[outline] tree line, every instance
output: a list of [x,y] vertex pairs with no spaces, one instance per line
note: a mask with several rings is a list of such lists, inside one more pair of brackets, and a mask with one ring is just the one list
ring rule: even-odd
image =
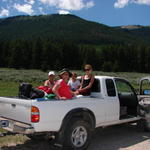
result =
[[19,69],[40,69],[44,71],[51,70],[49,69],[58,70],[62,68],[66,67],[70,69],[82,69],[83,65],[87,63],[91,64],[95,70],[119,72],[145,72],[150,73],[150,46],[136,45],[127,45],[121,44],[103,45],[99,46],[91,45],[77,45],[70,41],[62,41],[60,42],[48,40],[42,40],[40,37],[31,41],[25,40],[16,40],[6,41],[0,42],[0,67],[14,68]]

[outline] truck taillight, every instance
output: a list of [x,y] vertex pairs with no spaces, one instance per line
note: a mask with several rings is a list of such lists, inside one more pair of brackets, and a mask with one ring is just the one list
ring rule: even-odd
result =
[[31,111],[31,122],[36,123],[40,121],[40,112],[38,108],[34,106],[32,106]]

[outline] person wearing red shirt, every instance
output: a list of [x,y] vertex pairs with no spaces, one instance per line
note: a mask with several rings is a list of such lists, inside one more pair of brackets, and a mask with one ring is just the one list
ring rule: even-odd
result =
[[69,78],[71,74],[68,69],[65,68],[63,69],[59,72],[59,75],[61,79],[56,82],[52,90],[54,94],[55,94],[58,99],[66,100],[68,99],[72,99],[73,95],[72,97],[72,91],[71,93],[70,86],[66,83],[68,83]]

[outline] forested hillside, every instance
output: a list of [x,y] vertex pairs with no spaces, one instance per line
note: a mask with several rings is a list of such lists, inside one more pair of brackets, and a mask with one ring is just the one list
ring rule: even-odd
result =
[[150,43],[149,45],[150,37],[150,27],[136,26],[138,27],[110,27],[99,23],[88,21],[73,15],[59,15],[56,14],[52,15],[30,16],[19,16],[0,19],[0,67],[23,68],[31,69],[33,68],[45,70],[50,69],[59,69],[63,67],[67,67],[71,69],[81,69],[84,63],[88,63],[92,64],[95,70],[112,71],[127,71],[146,72],[150,72],[149,67],[150,69]]

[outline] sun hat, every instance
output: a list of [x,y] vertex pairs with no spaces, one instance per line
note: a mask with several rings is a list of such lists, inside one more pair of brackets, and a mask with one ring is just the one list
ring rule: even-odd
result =
[[63,69],[59,71],[59,74],[60,76],[66,72],[68,73],[71,78],[72,73],[68,70],[70,69],[64,68]]
[[48,76],[53,75],[55,75],[55,72],[54,71],[50,71],[48,74]]

